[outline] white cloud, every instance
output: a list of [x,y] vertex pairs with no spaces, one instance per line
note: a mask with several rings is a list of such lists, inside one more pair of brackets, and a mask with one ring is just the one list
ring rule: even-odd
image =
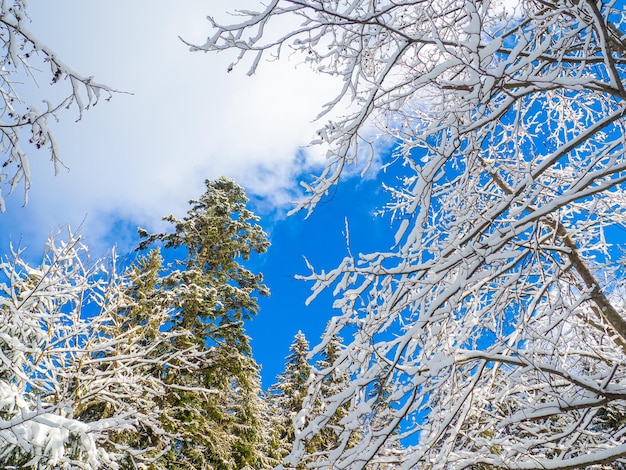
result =
[[302,147],[308,143],[319,125],[311,121],[339,87],[328,78],[287,61],[262,65],[256,76],[247,77],[245,67],[226,74],[232,55],[191,53],[177,36],[202,43],[211,30],[205,15],[211,13],[225,19],[224,8],[237,8],[239,2],[190,0],[175,2],[148,0],[112,0],[104,4],[74,0],[60,0],[53,2],[31,2],[31,30],[74,69],[118,89],[129,91],[134,95],[119,95],[87,112],[82,121],[74,124],[75,114],[63,113],[56,134],[63,160],[71,170],[54,178],[52,168],[42,152],[31,155],[33,174],[29,206],[25,209],[17,208],[19,195],[12,195],[8,212],[0,216],[0,225],[9,226],[14,238],[20,234],[41,236],[60,223],[79,224],[87,213],[87,225],[95,237],[106,233],[115,218],[131,218],[142,224],[148,224],[171,212],[182,214],[190,198],[200,196],[204,179],[226,175],[236,178],[252,192],[267,198],[274,204],[285,204],[297,184],[294,176],[304,165],[319,162],[318,156],[303,158]]

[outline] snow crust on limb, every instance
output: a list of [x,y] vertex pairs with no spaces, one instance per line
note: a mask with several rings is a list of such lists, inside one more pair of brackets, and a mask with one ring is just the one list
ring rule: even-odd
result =
[[[50,49],[29,31],[27,0],[0,0],[0,37],[2,41],[0,48],[0,149],[0,184],[4,185],[0,190],[0,212],[5,210],[3,195],[6,184],[10,195],[21,183],[24,188],[24,203],[28,201],[28,191],[31,185],[29,160],[26,148],[47,148],[56,173],[60,171],[62,164],[57,146],[48,123],[50,119],[56,120],[60,110],[74,108],[78,113],[78,120],[82,117],[83,112],[96,105],[102,97],[108,101],[115,90],[96,82],[90,77],[81,75],[67,65]],[[39,83],[42,79],[60,87],[63,83],[68,89],[67,95],[59,99],[51,89],[42,92]],[[42,74],[40,68],[47,69],[47,75]],[[35,98],[40,93],[40,99]]]
[[[168,447],[171,437],[161,427],[157,400],[164,388],[158,376],[150,373],[155,368],[174,367],[171,355],[154,354],[174,337],[162,328],[169,319],[168,312],[153,308],[149,322],[133,324],[126,321],[137,304],[128,294],[131,284],[131,276],[118,274],[114,256],[109,262],[89,260],[86,247],[70,232],[66,237],[57,236],[49,238],[41,263],[34,266],[25,261],[19,249],[0,263],[0,463],[5,468],[26,466],[39,469],[78,468],[93,470],[104,468],[118,469],[122,464],[145,469]],[[160,439],[134,440],[135,431]]]
[[[212,35],[196,50],[236,50],[235,66],[251,54],[253,74],[262,56],[295,51],[320,72],[343,77],[344,87],[323,113],[343,102],[352,103],[354,112],[323,127],[318,141],[328,149],[328,166],[308,188],[311,196],[296,208],[311,210],[340,179],[346,165],[358,157],[366,124],[373,122],[399,143],[389,161],[403,177],[389,189],[388,215],[399,234],[378,252],[346,256],[337,268],[305,277],[313,282],[313,297],[326,288],[337,288],[337,313],[315,355],[338,334],[351,339],[330,367],[349,368],[351,382],[316,411],[306,403],[296,419],[296,438],[288,463],[337,468],[362,468],[384,464],[402,468],[574,468],[581,465],[624,465],[623,438],[626,432],[625,371],[626,331],[624,300],[618,296],[625,272],[610,236],[626,223],[626,120],[626,20],[623,1],[523,1],[515,3],[464,0],[394,1],[274,0],[258,12],[244,11],[238,24],[212,24]],[[330,427],[338,437],[333,448],[310,455],[304,443]],[[308,387],[313,394],[329,370],[316,372]],[[347,413],[340,422],[333,421],[333,412],[345,406]]]

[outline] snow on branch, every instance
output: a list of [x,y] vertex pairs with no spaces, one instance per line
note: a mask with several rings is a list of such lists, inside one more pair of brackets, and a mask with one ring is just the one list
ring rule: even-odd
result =
[[[0,462],[5,469],[12,465],[42,468],[82,468],[86,469],[115,468],[122,462],[144,465],[156,460],[174,438],[163,429],[158,402],[165,389],[159,371],[181,367],[194,368],[194,358],[201,354],[193,349],[173,352],[166,345],[185,332],[169,333],[163,327],[170,319],[168,309],[153,308],[150,318],[139,321],[136,317],[139,304],[130,295],[133,278],[129,273],[119,274],[113,260],[91,260],[80,238],[70,233],[64,238],[58,235],[49,239],[41,264],[33,266],[25,261],[19,249],[0,263]],[[141,436],[161,436],[158,441],[132,437]]]
[[[376,122],[382,134],[394,138],[398,145],[390,160],[401,177],[391,188],[386,210],[397,233],[378,251],[345,257],[336,268],[319,272],[311,266],[312,299],[325,289],[334,289],[337,312],[316,351],[321,351],[338,333],[349,339],[331,367],[313,372],[303,410],[295,422],[296,439],[289,461],[336,468],[363,468],[367,465],[389,465],[393,468],[568,468],[624,462],[626,359],[625,302],[613,294],[623,288],[625,269],[619,258],[620,231],[626,224],[626,92],[626,15],[621,2],[437,0],[433,1],[275,0],[259,13],[241,11],[242,21],[232,25],[213,24],[209,39],[196,50],[236,52],[235,67],[251,54],[253,74],[260,54],[295,53],[321,73],[341,77],[344,87],[323,112],[346,102],[351,113],[322,127],[317,143],[328,148],[327,166],[313,183],[306,186],[310,196],[295,208],[311,211],[354,160],[366,126]],[[315,401],[329,370],[343,370],[348,363],[350,380],[342,392]],[[306,443],[326,433],[337,436],[333,447],[310,454]]]
[[[76,109],[80,121],[84,112],[98,103],[100,99],[109,100],[115,91],[107,86],[96,82],[90,77],[81,75],[65,64],[57,55],[30,32],[27,25],[29,21],[26,2],[22,0],[1,0],[0,5],[0,110],[0,183],[8,185],[8,194],[22,184],[24,189],[24,202],[27,202],[30,185],[30,168],[28,154],[32,149],[48,149],[56,174],[61,170],[62,162],[49,122],[56,119],[62,109]],[[58,87],[66,86],[69,92],[63,99],[48,98],[54,93],[44,90],[40,101],[26,96],[36,96],[41,90],[39,83],[41,78]],[[6,209],[1,191],[0,196],[0,212]],[[48,70],[47,78],[39,69],[41,65]],[[24,89],[24,83],[28,83],[29,89]]]

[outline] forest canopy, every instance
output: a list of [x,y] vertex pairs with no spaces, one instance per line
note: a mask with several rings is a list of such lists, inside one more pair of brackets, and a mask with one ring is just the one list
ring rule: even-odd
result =
[[[390,196],[386,209],[395,217],[396,234],[386,250],[347,256],[335,269],[311,272],[314,294],[333,288],[339,313],[329,325],[318,351],[340,333],[350,339],[331,366],[315,372],[296,422],[295,444],[287,461],[295,465],[309,457],[305,442],[331,428],[339,436],[334,447],[318,458],[331,468],[360,468],[380,462],[399,468],[575,468],[619,462],[626,453],[623,417],[626,339],[622,254],[608,243],[614,230],[624,230],[625,205],[626,21],[623,1],[525,1],[515,2],[443,0],[424,2],[274,0],[257,12],[245,11],[239,23],[218,24],[198,50],[235,52],[234,68],[251,55],[253,74],[262,58],[298,51],[320,73],[341,77],[344,87],[324,111],[350,102],[349,113],[319,129],[320,141],[328,150],[328,166],[308,188],[311,195],[297,207],[312,210],[334,185],[339,184],[347,166],[363,156],[359,149],[373,144],[366,129],[373,125],[398,143],[385,165],[402,165],[405,177],[388,189]],[[350,382],[314,413],[315,390],[331,370],[348,367]],[[385,452],[396,442],[408,444],[400,452]],[[346,416],[336,424],[332,415],[343,406]],[[383,426],[368,426],[372,416],[382,417]],[[295,25],[277,34],[274,25]]]
[[[258,297],[269,293],[261,275],[249,269],[247,261],[270,245],[240,185],[227,178],[206,181],[204,194],[192,202],[185,217],[166,216],[166,230],[155,233],[140,229],[140,252],[127,267],[119,267],[115,257],[96,262],[75,234],[50,239],[39,265],[25,261],[22,249],[13,249],[0,264],[0,462],[7,468],[166,468],[535,469],[619,468],[626,467],[626,265],[622,251],[626,217],[626,6],[623,1],[335,0],[273,0],[255,10],[240,11],[231,25],[209,19],[207,42],[190,45],[193,51],[232,53],[232,74],[244,65],[249,74],[262,73],[261,62],[289,54],[342,82],[338,95],[320,110],[324,123],[313,142],[327,153],[326,167],[312,180],[302,182],[308,194],[293,210],[312,214],[341,185],[354,184],[352,165],[394,170],[400,178],[380,184],[389,195],[381,210],[392,221],[387,245],[367,252],[352,251],[349,241],[369,234],[346,232],[347,254],[335,267],[310,265],[311,301],[330,290],[335,309],[322,338],[311,350],[305,334],[297,333],[276,384],[264,393],[244,325],[258,312]],[[25,129],[35,147],[49,148],[54,163],[59,159],[46,121],[64,106],[82,112],[113,91],[73,72],[26,30],[24,1],[2,1],[3,74],[3,182],[29,190],[28,159],[20,144]],[[43,57],[55,82],[62,77],[71,87],[69,97],[41,112],[15,95],[12,74],[27,72],[30,53]],[[393,151],[377,153],[379,139],[394,143]],[[172,265],[163,261],[169,249],[177,257]]]

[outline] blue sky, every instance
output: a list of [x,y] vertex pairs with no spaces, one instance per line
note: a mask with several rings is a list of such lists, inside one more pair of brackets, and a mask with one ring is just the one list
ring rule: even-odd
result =
[[[286,218],[291,202],[301,196],[297,180],[318,171],[324,161],[323,150],[305,147],[323,123],[312,122],[324,103],[330,99],[339,84],[314,73],[296,60],[267,64],[253,77],[246,77],[244,68],[225,73],[232,56],[190,53],[177,36],[202,43],[209,32],[208,13],[225,19],[224,9],[256,5],[253,1],[186,0],[174,3],[161,0],[111,1],[103,5],[81,0],[30,3],[31,30],[73,69],[102,83],[134,94],[121,94],[87,112],[79,123],[71,110],[62,114],[55,128],[62,159],[69,169],[56,176],[45,152],[30,151],[32,186],[27,207],[23,207],[21,188],[7,199],[7,211],[0,215],[0,247],[5,254],[10,241],[25,247],[35,261],[48,234],[68,224],[82,233],[94,256],[108,251],[114,243],[122,254],[136,246],[136,226],[159,231],[161,217],[171,213],[183,217],[189,200],[201,195],[204,180],[224,175],[235,178],[246,190],[273,244],[268,253],[251,261],[253,269],[263,272],[273,296],[261,300],[261,313],[248,327],[256,360],[262,364],[264,386],[269,386],[280,371],[296,331],[303,330],[314,346],[333,312],[329,293],[305,308],[310,286],[293,278],[294,274],[307,274],[304,256],[318,269],[332,269],[346,254],[344,227],[348,216],[355,251],[387,248],[391,242],[389,221],[372,215],[386,197],[371,173],[362,181],[355,177],[339,186],[307,220],[302,213]],[[48,90],[46,78],[40,80],[42,93],[63,93],[63,83]]]
[[321,204],[307,220],[300,214],[276,222],[270,230],[272,245],[267,253],[258,260],[258,270],[264,273],[265,280],[272,293],[271,297],[260,301],[261,313],[248,327],[256,358],[263,366],[263,385],[270,385],[276,375],[282,371],[282,359],[298,330],[302,330],[312,346],[316,345],[327,321],[336,313],[332,308],[333,298],[330,289],[318,297],[308,306],[303,303],[311,293],[309,283],[292,278],[294,273],[305,275],[310,273],[304,261],[305,256],[318,272],[336,267],[347,254],[345,231],[346,218],[349,226],[351,251],[356,256],[359,252],[382,251],[389,248],[393,241],[389,218],[373,214],[373,207],[387,199],[377,178],[358,182],[353,179],[338,186],[337,190],[328,201]]

